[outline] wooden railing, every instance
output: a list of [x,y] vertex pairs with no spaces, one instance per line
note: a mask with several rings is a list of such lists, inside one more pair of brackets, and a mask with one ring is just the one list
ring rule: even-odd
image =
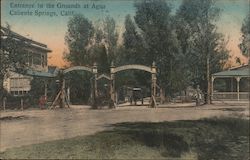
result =
[[[214,92],[212,98],[214,100],[238,100],[238,96],[237,92]],[[249,92],[239,92],[239,100],[249,100],[250,98]]]

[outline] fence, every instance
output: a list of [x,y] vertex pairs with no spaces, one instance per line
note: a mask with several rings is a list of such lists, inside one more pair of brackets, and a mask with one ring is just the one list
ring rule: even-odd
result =
[[[212,98],[214,100],[238,100],[238,93],[236,92],[214,92]],[[249,92],[239,92],[239,100],[249,100],[250,98]]]

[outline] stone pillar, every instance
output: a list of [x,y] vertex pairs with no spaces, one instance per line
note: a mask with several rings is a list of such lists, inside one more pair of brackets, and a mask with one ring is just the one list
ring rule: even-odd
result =
[[151,68],[152,73],[151,71],[151,101],[153,105],[152,106],[152,107],[156,107],[155,101],[156,93],[156,80],[157,82],[156,73],[156,66],[154,61]]
[[93,66],[94,80],[94,94],[95,96],[93,97],[97,97],[97,93],[98,95],[97,90],[97,79],[98,73],[96,61]]
[[237,83],[237,100],[239,101],[240,100],[239,87],[240,80],[241,78],[240,77],[236,77]]
[[110,90],[111,100],[115,103],[116,103],[115,100],[115,76],[114,69],[115,67],[112,61],[110,68],[110,73],[111,75],[110,79],[111,77],[110,83],[111,81],[110,86]]

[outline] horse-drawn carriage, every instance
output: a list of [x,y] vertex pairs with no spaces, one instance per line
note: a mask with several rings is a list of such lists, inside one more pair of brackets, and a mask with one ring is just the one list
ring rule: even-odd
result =
[[131,106],[134,101],[134,105],[137,105],[137,101],[141,101],[141,104],[143,104],[143,93],[142,88],[131,88],[129,92],[128,91],[128,95]]

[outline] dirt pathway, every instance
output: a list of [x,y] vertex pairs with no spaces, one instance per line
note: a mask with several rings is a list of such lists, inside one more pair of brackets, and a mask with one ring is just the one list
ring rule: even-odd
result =
[[187,104],[171,105],[165,106],[161,106],[157,109],[140,106],[121,107],[116,109],[107,110],[91,110],[85,106],[73,106],[69,109],[43,110],[10,111],[0,113],[0,151],[3,151],[9,148],[25,145],[60,139],[64,139],[82,135],[90,135],[107,129],[111,129],[112,124],[123,122],[145,121],[150,122],[168,121],[179,120],[191,120],[216,116],[230,116],[238,114],[243,114],[249,116],[249,108],[247,104],[235,106],[225,106],[225,105],[193,107],[193,104]]

